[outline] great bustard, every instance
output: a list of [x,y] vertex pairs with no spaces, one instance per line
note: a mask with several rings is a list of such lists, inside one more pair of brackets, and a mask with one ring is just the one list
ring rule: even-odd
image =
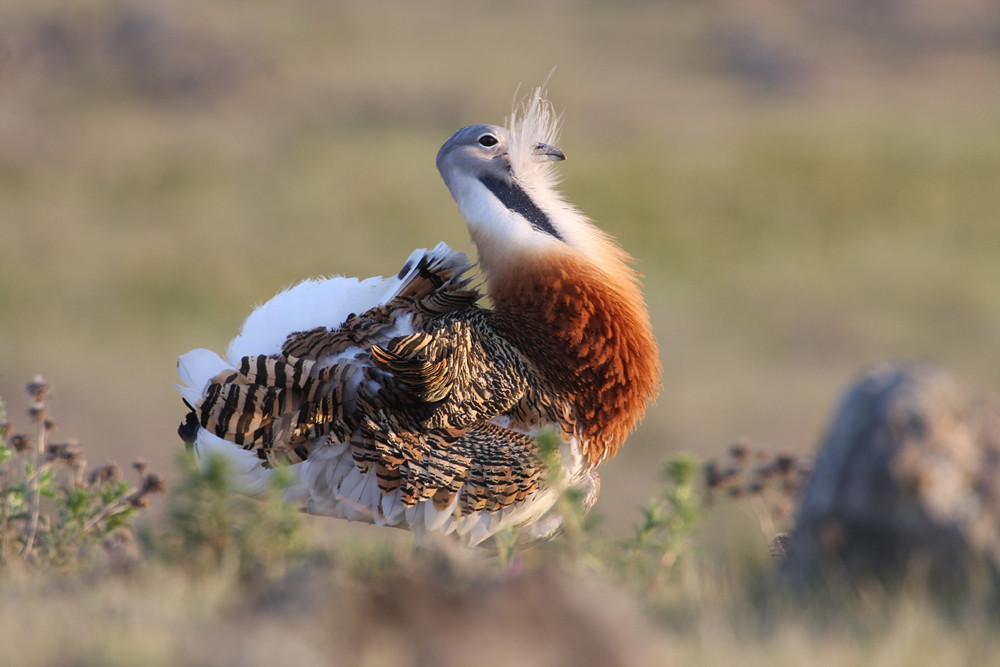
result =
[[[476,125],[460,129],[439,149],[437,166],[471,232],[493,309],[480,308],[467,256],[444,245],[414,252],[394,278],[309,280],[279,294],[250,314],[224,360],[210,350],[194,350],[179,358],[180,391],[191,410],[180,432],[201,457],[214,452],[231,459],[236,488],[251,495],[265,487],[275,465],[291,465],[294,481],[288,495],[310,512],[425,532],[456,533],[473,546],[508,526],[530,539],[556,531],[561,520],[552,509],[559,493],[572,486],[581,492],[589,508],[600,490],[595,466],[615,454],[659,388],[660,364],[638,278],[625,251],[556,193],[552,163],[565,158],[554,144],[559,122],[537,90],[504,126]],[[547,475],[536,437],[549,430],[559,438],[560,480]]]

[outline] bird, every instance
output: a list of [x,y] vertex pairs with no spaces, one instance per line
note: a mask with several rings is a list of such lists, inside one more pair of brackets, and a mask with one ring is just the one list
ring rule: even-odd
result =
[[284,495],[309,513],[408,529],[422,539],[446,534],[469,546],[492,544],[504,530],[527,542],[558,534],[563,518],[556,501],[571,490],[588,511],[601,491],[597,466],[616,455],[661,388],[661,365],[639,277],[630,254],[561,195],[555,165],[566,158],[556,145],[561,122],[541,89],[535,89],[514,107],[504,126],[476,124],[457,130],[439,149],[435,163],[466,224],[479,262],[445,244],[412,252],[395,275],[363,279],[340,277],[309,279],[283,291],[251,312],[224,357],[205,349],[194,349],[178,358],[179,389],[188,411],[179,431],[202,465],[215,455],[226,459],[235,491],[251,495],[263,494],[280,466],[292,474]]

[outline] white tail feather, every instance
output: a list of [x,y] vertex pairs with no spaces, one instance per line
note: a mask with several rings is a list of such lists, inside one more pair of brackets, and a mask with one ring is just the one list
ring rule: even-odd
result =
[[209,350],[200,348],[191,351],[178,358],[177,367],[177,372],[182,384],[175,384],[184,399],[193,407],[200,402],[204,391],[210,380],[226,370],[235,370],[233,366],[225,361],[217,354]]

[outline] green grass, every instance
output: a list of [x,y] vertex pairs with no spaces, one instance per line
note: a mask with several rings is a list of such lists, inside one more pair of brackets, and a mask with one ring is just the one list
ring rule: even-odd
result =
[[[466,123],[503,121],[516,94],[551,77],[550,98],[564,114],[565,192],[637,257],[665,369],[664,392],[618,458],[603,467],[597,527],[611,541],[628,538],[665,459],[679,451],[714,457],[740,436],[776,448],[811,453],[842,387],[865,365],[880,358],[938,358],[981,387],[1000,386],[1000,224],[1000,94],[1000,57],[976,1],[940,21],[933,8],[916,3],[893,15],[845,15],[828,2],[805,8],[677,3],[552,3],[485,6],[392,2],[377,11],[346,2],[140,5],[100,0],[78,7],[15,0],[0,10],[0,397],[18,396],[20,382],[40,371],[55,384],[51,407],[97,457],[148,460],[158,470],[172,470],[182,407],[173,385],[175,357],[196,346],[222,350],[252,306],[295,280],[318,274],[374,275],[395,272],[412,249],[443,241],[467,249],[467,234],[432,162],[447,135]],[[706,561],[683,579],[669,622],[654,624],[676,662],[798,664],[819,655],[835,664],[975,661],[996,644],[973,628],[944,626],[917,600],[872,636],[818,632],[791,616],[764,633],[742,630],[755,612],[741,603],[754,569],[733,567],[733,559],[767,560],[750,512],[709,516],[694,539]],[[219,634],[235,650],[248,622],[271,628],[252,641],[263,652],[285,650],[347,607],[304,604],[316,617],[270,615],[223,582],[196,582],[154,568],[134,581],[102,582],[93,603],[80,591],[33,580],[0,603],[0,619],[14,635],[36,617],[55,618],[63,641],[36,647],[35,662],[58,662],[61,646],[82,647],[80,664],[209,662],[193,645]],[[317,533],[353,544],[380,576],[413,566],[393,536],[309,521]],[[775,88],[760,76],[792,72]],[[345,567],[328,574],[339,593]],[[332,653],[342,635],[315,644]],[[347,547],[346,563],[366,562]]]

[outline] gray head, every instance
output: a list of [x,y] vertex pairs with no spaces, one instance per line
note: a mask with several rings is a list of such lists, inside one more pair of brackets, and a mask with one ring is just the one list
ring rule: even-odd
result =
[[613,241],[560,195],[556,188],[557,176],[553,167],[566,156],[556,147],[560,120],[536,88],[520,106],[515,108],[506,126],[478,125],[462,128],[444,143],[437,156],[438,169],[455,200],[477,247],[480,264],[490,282],[502,274],[516,275],[528,262],[549,261],[556,257],[572,256],[591,265],[614,281],[634,282],[634,272],[624,263],[627,257]]
[[538,168],[542,163],[566,159],[558,148],[497,125],[473,125],[458,130],[442,147],[437,154],[437,167],[471,228],[502,228],[509,234],[515,232],[526,223],[532,231],[550,235],[560,241],[564,240],[551,221],[551,212],[544,211],[550,185],[546,172]]
[[[460,170],[470,173],[480,173],[484,172],[512,176],[512,151],[523,151],[523,142],[510,130],[500,126],[483,124],[464,127],[451,136],[439,150],[436,162],[438,168],[447,183],[448,179],[446,172]],[[530,153],[537,161],[564,160],[566,156],[557,148],[541,141],[535,141]]]

